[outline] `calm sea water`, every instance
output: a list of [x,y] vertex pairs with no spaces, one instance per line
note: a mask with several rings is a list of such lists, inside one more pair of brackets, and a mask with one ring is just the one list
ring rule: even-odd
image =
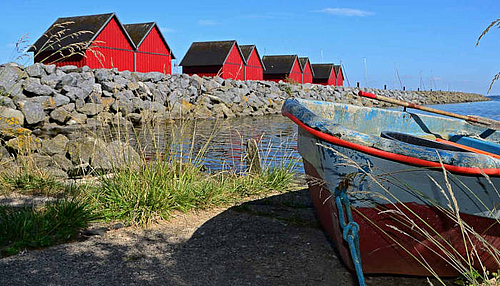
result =
[[[164,126],[156,130],[140,130],[132,140],[153,157],[159,152],[168,154],[173,152],[165,152],[166,149],[174,150],[177,156],[198,160],[208,168],[215,171],[225,169],[240,170],[244,169],[245,143],[251,137],[257,141],[261,150],[261,155],[264,165],[273,167],[277,164],[281,164],[289,162],[295,162],[295,172],[303,173],[302,164],[297,149],[297,126],[287,118],[280,115],[265,116],[236,118],[224,120],[204,120]],[[477,115],[494,119],[500,120],[500,96],[491,96],[492,101],[454,104],[434,105],[430,107],[465,115]],[[156,138],[153,144],[151,138]]]

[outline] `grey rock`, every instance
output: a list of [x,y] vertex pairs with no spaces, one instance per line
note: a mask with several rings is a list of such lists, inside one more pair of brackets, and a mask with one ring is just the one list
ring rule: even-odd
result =
[[52,73],[45,76],[44,74],[41,78],[41,84],[46,85],[52,88],[56,88],[61,80],[62,76],[58,75],[56,71],[56,73]]
[[113,97],[114,94],[108,91],[104,90],[102,92],[103,97]]
[[76,110],[88,116],[93,116],[103,111],[104,108],[102,104],[92,103],[85,103],[85,105],[79,109]]
[[81,81],[82,78],[80,74],[78,73],[70,73],[63,76],[62,76],[61,80],[56,87],[57,88],[61,88],[61,87],[66,85],[69,86],[77,87],[78,82]]
[[60,107],[63,108],[68,111],[72,111],[75,110],[75,103],[71,103],[67,104]]
[[135,90],[139,89],[140,86],[139,85],[137,82],[128,82],[126,85],[127,89],[131,91],[135,91]]
[[131,103],[132,101],[132,110],[133,112],[140,111],[144,110],[144,105],[143,101],[139,98],[135,98],[137,97],[133,98],[132,97]]
[[40,82],[40,79],[36,78],[29,78],[25,81],[24,92],[27,96],[49,96],[53,94],[54,90],[50,87],[46,85],[42,85]]
[[69,177],[67,173],[67,172],[56,167],[49,167],[46,171],[45,169],[46,174],[51,177],[58,179],[68,179]]
[[141,114],[135,113],[130,113],[126,115],[125,118],[131,121],[131,122],[136,124],[141,122],[141,121],[143,117]]
[[119,77],[120,76],[127,80],[131,80],[132,78],[132,74],[131,72],[126,70],[127,71],[122,71],[119,73]]
[[108,97],[104,96],[102,97],[101,98],[101,104],[103,105],[104,109],[108,110],[113,103],[115,102],[115,99],[112,97]]
[[76,66],[72,65],[66,65],[64,66],[58,67],[58,70],[63,72],[68,73],[77,72],[81,70]]
[[56,106],[57,107],[71,103],[70,102],[70,98],[61,94],[57,93],[56,94],[53,98],[54,101]]
[[140,72],[136,72],[133,74],[137,77],[138,81],[144,82],[144,80],[145,82],[147,78],[147,74],[145,73]]
[[69,125],[76,125],[74,124],[82,125],[86,123],[87,117],[85,114],[78,113],[74,111],[70,113],[70,118],[67,122],[66,124]]
[[8,95],[6,94],[14,95],[18,94],[22,92],[22,83],[23,79],[27,77],[27,74],[17,65],[9,63],[5,65],[0,66],[0,94]]
[[82,137],[75,140],[69,141],[66,146],[66,149],[72,163],[76,165],[90,163],[91,159],[97,154],[102,154],[107,148],[106,143],[100,139],[96,139],[91,137]]
[[12,157],[8,150],[4,147],[4,146],[0,145],[0,159],[1,157],[0,161],[3,161],[5,159],[11,159]]
[[159,72],[150,72],[146,74],[146,80],[144,81],[150,81],[156,83],[164,79],[164,74]]
[[91,68],[87,66],[83,66],[81,69],[82,73],[90,72],[93,70]]
[[33,102],[40,103],[42,106],[44,110],[51,110],[57,107],[53,98],[54,97],[48,96],[36,96],[38,97],[29,98],[24,101],[29,102]]
[[14,109],[16,108],[16,106],[11,98],[4,96],[0,96],[0,106],[3,106],[8,107]]
[[113,72],[107,69],[98,69],[94,71],[95,77],[97,82],[99,83],[107,81],[112,81],[113,77]]
[[40,169],[45,169],[50,166],[52,165],[53,161],[51,157],[51,156],[39,154],[40,153],[34,153],[36,154],[32,154],[31,158],[33,159],[33,162],[36,167]]
[[67,137],[61,134],[58,134],[57,136],[51,139],[47,139],[42,141],[42,147],[41,151],[46,154],[50,156],[57,154],[61,154],[62,155],[66,154],[66,144],[68,144],[69,140]]
[[[116,77],[115,75],[113,79],[116,84],[122,88],[124,88],[125,87],[127,83],[131,81],[130,79],[126,79],[126,78],[120,75],[117,75]],[[122,74],[121,72],[120,74]]]
[[43,67],[46,73],[50,75],[50,74],[55,73],[56,69],[56,65],[52,64],[50,65],[43,65]]
[[14,125],[18,125],[19,127],[24,125],[24,116],[22,112],[18,110],[13,109],[8,107],[0,106],[0,118],[6,118],[10,120],[14,119],[16,119],[12,121],[15,122],[17,123]]
[[107,91],[112,93],[116,93],[116,92],[125,88],[125,84],[113,82],[110,82],[106,81],[101,83],[103,92],[104,91]]
[[259,108],[265,105],[265,103],[261,100],[259,98],[256,94],[257,93],[251,93],[248,97],[248,104],[251,106]]
[[26,101],[22,103],[20,101],[20,106],[21,110],[24,115],[27,124],[35,124],[41,122],[45,119],[45,113],[42,104],[38,102],[32,101]]
[[66,110],[64,107],[61,107],[57,108],[50,113],[50,118],[51,118],[58,123],[63,124],[65,123],[71,118],[70,111]]
[[111,170],[125,168],[135,168],[139,166],[141,159],[140,155],[128,144],[118,141],[113,141],[104,149],[99,150],[93,158],[91,162],[91,166],[96,169],[105,170]]
[[209,79],[206,85],[208,91],[210,91],[218,89],[222,86],[219,82],[213,79]]
[[75,107],[78,112],[85,104],[85,101],[79,98],[75,101]]
[[135,92],[135,94],[141,98],[145,98],[145,97],[153,95],[150,89],[146,84],[142,82],[138,82],[139,87]]
[[33,135],[21,135],[7,141],[6,146],[6,147],[10,148],[19,154],[31,154],[35,152],[41,148],[41,140],[35,136]]
[[94,84],[93,89],[90,95],[89,94],[90,101],[91,103],[95,103],[98,104],[102,103],[101,99],[102,93],[101,85],[99,84]]
[[46,75],[45,68],[44,70],[43,64],[39,63],[36,63],[26,68],[25,70],[28,74],[31,77],[35,77],[40,78],[44,75]]
[[216,115],[218,117],[223,117],[228,118],[235,117],[235,115],[224,103],[215,104],[212,110]]
[[190,83],[190,82],[189,78],[182,78],[180,82],[180,87],[184,89],[187,89],[189,87]]
[[155,90],[152,97],[153,101],[163,104],[166,102],[170,89],[165,84],[161,83],[160,83]]
[[134,96],[133,92],[129,90],[124,90],[126,91],[121,91],[115,94],[115,98],[119,100],[123,100],[123,99],[127,100],[131,100]]
[[121,99],[117,99],[111,106],[111,110],[115,112],[119,112],[124,116],[125,116],[129,113],[133,112],[133,103],[129,100],[125,98]]
[[163,104],[156,102],[151,102],[150,105],[150,110],[153,112],[162,113],[166,112],[166,108],[167,109]]

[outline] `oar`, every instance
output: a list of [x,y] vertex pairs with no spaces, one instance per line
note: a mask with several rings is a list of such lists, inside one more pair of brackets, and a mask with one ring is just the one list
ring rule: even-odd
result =
[[493,120],[488,118],[472,115],[462,115],[454,113],[444,111],[403,101],[374,94],[362,91],[359,91],[358,95],[365,97],[379,100],[398,105],[406,107],[420,110],[428,112],[461,119],[467,121],[471,123],[475,123],[485,125],[491,128],[500,129],[500,121]]

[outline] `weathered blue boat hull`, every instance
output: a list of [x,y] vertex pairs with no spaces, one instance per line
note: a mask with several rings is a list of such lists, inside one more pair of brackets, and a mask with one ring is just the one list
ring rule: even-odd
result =
[[[333,200],[333,194],[341,188],[347,186],[354,219],[360,226],[360,242],[361,258],[364,273],[387,273],[417,275],[430,275],[429,267],[440,276],[453,276],[457,274],[453,259],[461,260],[466,249],[462,238],[460,226],[456,222],[456,210],[467,225],[471,226],[481,236],[473,239],[467,244],[469,251],[472,245],[480,249],[477,257],[487,269],[494,270],[500,268],[496,257],[480,247],[485,243],[498,251],[500,247],[500,235],[499,212],[500,196],[496,189],[500,184],[500,160],[471,152],[458,152],[429,148],[379,137],[382,131],[406,132],[423,136],[433,136],[460,132],[488,136],[496,141],[499,135],[495,132],[457,120],[393,111],[339,104],[299,100],[288,100],[283,107],[283,113],[299,125],[298,147],[303,160],[313,200],[323,226],[332,238],[344,261],[352,267],[351,257],[339,225],[338,209]],[[442,259],[445,249],[458,257]],[[453,192],[448,191],[448,182]]]

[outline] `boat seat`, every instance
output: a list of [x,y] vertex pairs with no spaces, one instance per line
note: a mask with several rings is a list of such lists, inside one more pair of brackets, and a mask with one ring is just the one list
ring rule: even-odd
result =
[[427,147],[437,149],[450,151],[461,152],[470,152],[470,151],[462,148],[439,142],[415,136],[411,134],[396,132],[386,131],[382,131],[380,136],[387,139],[396,140],[402,142],[419,146]]

